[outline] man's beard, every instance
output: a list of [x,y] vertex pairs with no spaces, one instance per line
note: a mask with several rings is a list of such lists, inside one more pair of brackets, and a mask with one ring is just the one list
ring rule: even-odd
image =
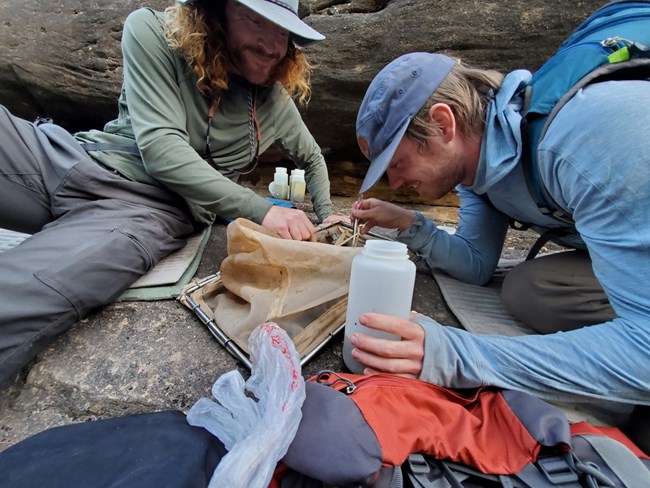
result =
[[269,69],[265,81],[254,83],[261,86],[269,86],[274,82],[277,74],[280,63],[280,57],[276,54],[269,55],[262,50],[250,45],[245,45],[238,51],[230,55],[233,65],[237,67],[241,74],[245,76],[246,67],[253,69],[246,61],[245,55],[247,52],[251,52],[254,58],[260,56],[263,58],[274,62],[272,67]]

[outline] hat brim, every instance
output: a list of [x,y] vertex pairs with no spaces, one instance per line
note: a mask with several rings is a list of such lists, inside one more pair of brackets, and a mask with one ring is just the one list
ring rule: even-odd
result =
[[393,156],[397,148],[402,140],[413,117],[408,117],[397,132],[390,144],[375,158],[372,160],[360,189],[360,193],[364,193],[374,186],[385,172],[388,167]]
[[289,9],[267,0],[235,0],[268,20],[294,34],[294,40],[298,45],[303,46],[315,42],[324,40],[325,36],[321,34],[301,20],[296,14]]

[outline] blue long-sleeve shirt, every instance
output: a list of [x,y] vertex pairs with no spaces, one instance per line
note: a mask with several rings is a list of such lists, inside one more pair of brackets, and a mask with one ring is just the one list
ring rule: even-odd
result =
[[[619,81],[595,84],[582,90],[559,112],[539,147],[539,166],[544,184],[556,202],[573,214],[580,237],[575,243],[588,249],[595,273],[617,315],[614,320],[569,332],[519,337],[474,335],[462,330],[443,326],[428,318],[416,319],[426,331],[425,354],[421,379],[449,387],[474,387],[487,384],[526,391],[542,398],[576,401],[594,398],[637,404],[650,404],[650,204],[650,83],[643,81]],[[461,201],[459,228],[452,237],[420,215],[400,239],[425,258],[430,265],[466,282],[483,285],[491,277],[500,256],[509,217],[534,224],[540,229],[558,226],[556,222],[540,213],[528,193],[520,163],[521,149],[520,120],[521,98],[516,94],[520,84],[528,81],[530,74],[524,71],[516,71],[508,75],[489,109],[476,180],[471,186],[458,188]]]

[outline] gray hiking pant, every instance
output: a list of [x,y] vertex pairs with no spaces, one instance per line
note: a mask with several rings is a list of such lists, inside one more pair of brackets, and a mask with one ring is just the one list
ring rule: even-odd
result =
[[510,313],[527,325],[542,333],[550,333],[570,330],[611,320],[616,316],[605,293],[593,272],[590,258],[586,251],[569,251],[533,259],[518,265],[507,274],[502,287],[502,301]]
[[12,377],[54,338],[95,308],[111,302],[163,257],[184,245],[184,237],[195,230],[182,198],[164,189],[128,180],[92,159],[67,131],[53,124],[36,125],[13,116],[0,106],[0,227],[34,234],[16,247],[0,254],[0,386]]

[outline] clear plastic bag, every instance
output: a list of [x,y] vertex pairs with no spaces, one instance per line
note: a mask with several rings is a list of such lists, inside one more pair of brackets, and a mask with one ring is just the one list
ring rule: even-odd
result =
[[219,377],[213,386],[212,393],[217,402],[204,398],[200,399],[189,411],[187,418],[190,425],[203,427],[221,440],[228,451],[215,470],[208,488],[222,487],[237,488],[266,488],[269,484],[277,463],[285,454],[295,435],[302,417],[301,408],[305,398],[305,385],[301,373],[299,357],[291,340],[283,329],[273,322],[260,324],[249,337],[252,368],[250,377],[246,382],[236,369]]

